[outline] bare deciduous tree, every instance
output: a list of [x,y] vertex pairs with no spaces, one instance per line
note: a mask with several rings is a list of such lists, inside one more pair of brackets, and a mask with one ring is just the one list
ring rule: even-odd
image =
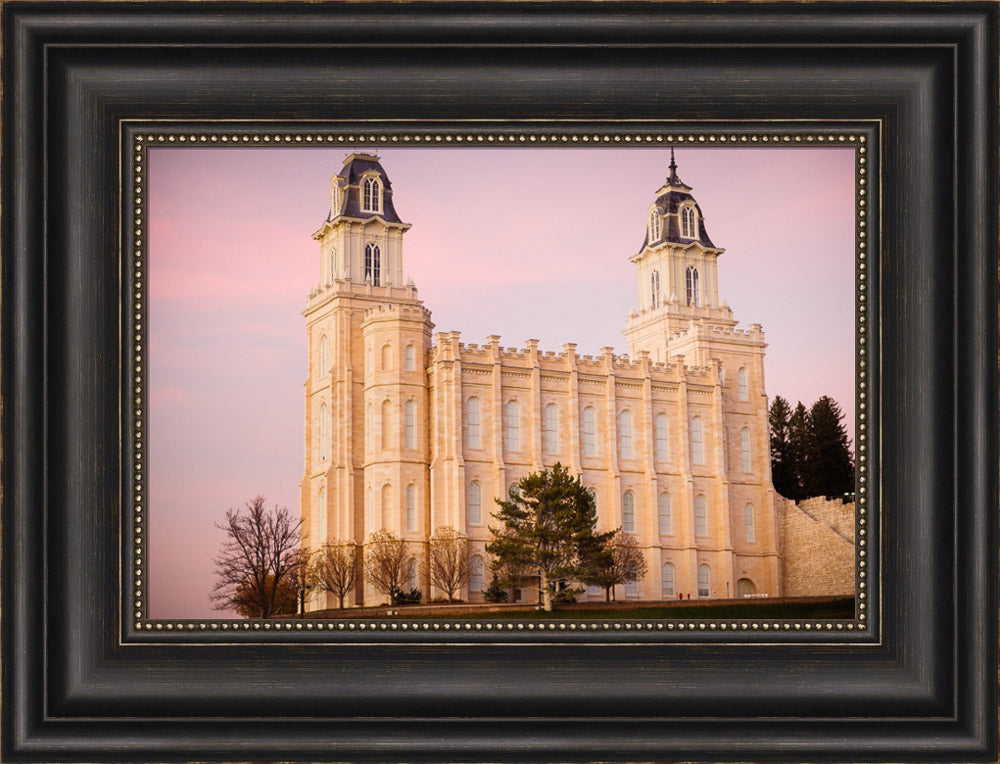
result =
[[590,558],[589,564],[581,578],[584,583],[600,586],[605,589],[606,601],[611,601],[613,590],[616,585],[641,580],[647,572],[647,564],[635,536],[618,529],[605,547]]
[[295,519],[286,507],[266,508],[264,496],[257,496],[238,509],[229,508],[226,512],[225,522],[216,526],[227,535],[219,556],[214,559],[217,579],[211,597],[219,611],[240,606],[255,617],[266,618],[275,614],[279,601],[279,587],[289,582],[290,570],[295,563],[299,545],[301,521]]
[[318,554],[315,567],[316,571],[316,584],[323,590],[335,594],[338,598],[339,608],[343,609],[345,597],[354,589],[357,579],[356,551],[357,547],[353,542],[327,542],[322,548]]
[[377,590],[390,597],[390,601],[397,595],[402,592],[406,577],[405,563],[406,551],[406,543],[390,532],[380,529],[371,535],[365,550],[365,569],[368,580]]
[[301,547],[296,551],[289,569],[289,582],[295,593],[299,617],[304,617],[306,610],[306,601],[308,593],[316,586],[316,575],[314,561],[315,555],[308,547]]
[[437,529],[430,540],[429,557],[429,576],[432,583],[446,593],[449,602],[454,601],[454,595],[470,578],[471,570],[468,538],[460,534],[451,526],[442,526]]

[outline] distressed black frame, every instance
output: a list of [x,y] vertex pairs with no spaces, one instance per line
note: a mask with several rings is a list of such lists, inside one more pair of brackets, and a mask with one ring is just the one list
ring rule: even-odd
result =
[[[995,3],[635,4],[582,3],[368,4],[14,2],[3,5],[2,393],[3,421],[2,756],[9,761],[261,760],[997,760],[998,633],[997,168],[998,7]],[[184,643],[167,635],[143,642],[124,618],[119,586],[130,531],[126,457],[134,446],[125,315],[131,273],[121,251],[121,121],[142,119],[286,124],[293,131],[334,121],[357,124],[378,135],[407,126],[532,132],[543,124],[599,129],[764,123],[826,129],[844,120],[871,125],[880,150],[878,255],[872,259],[872,325],[859,333],[859,348],[872,362],[870,482],[884,532],[880,540],[883,608],[865,639],[831,644],[827,633],[784,644],[776,634],[737,643],[710,633],[673,643],[631,635],[502,641],[477,635],[433,642],[380,632],[361,634],[350,644],[321,644],[299,633]]]

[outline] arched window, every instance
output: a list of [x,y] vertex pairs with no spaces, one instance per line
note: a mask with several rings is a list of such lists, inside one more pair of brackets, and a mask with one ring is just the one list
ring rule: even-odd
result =
[[691,206],[684,206],[681,211],[681,237],[692,239],[696,237],[695,228],[695,209]]
[[658,241],[661,235],[661,226],[659,212],[655,207],[650,213],[649,222],[649,240],[650,244]]
[[593,407],[588,406],[583,409],[582,422],[583,446],[583,455],[592,457],[597,455],[596,442],[596,412]]
[[310,541],[313,548],[318,549],[326,540],[327,531],[326,524],[327,513],[326,502],[326,494],[325,487],[320,487],[318,496],[313,525],[314,532],[313,537]]
[[708,534],[707,509],[706,497],[702,494],[698,494],[694,499],[695,513],[695,533],[697,537],[706,537]]
[[326,460],[328,453],[328,410],[327,406],[324,402],[320,407],[319,418],[319,456],[320,460]]
[[391,529],[393,525],[391,514],[391,487],[388,482],[381,487],[381,520],[383,529]]
[[406,500],[406,531],[417,531],[416,487],[412,484],[407,485],[405,494]]
[[662,566],[661,571],[661,595],[663,599],[673,598],[675,595],[675,573],[673,564],[669,562],[665,562]]
[[691,447],[691,464],[705,464],[703,423],[701,417],[695,416],[691,421],[690,435]]
[[518,401],[512,400],[506,404],[506,429],[507,447],[508,451],[520,451],[521,447],[520,424],[520,407]]
[[748,543],[755,543],[755,521],[754,508],[752,504],[747,503],[744,508],[745,541]]
[[406,371],[415,371],[415,347],[411,344],[405,347],[404,356],[404,367]]
[[381,405],[381,450],[388,450],[391,446],[391,423],[392,419],[391,404],[390,400],[384,400]]
[[405,405],[405,447],[408,449],[416,449],[416,403],[412,400],[408,400]]
[[466,445],[468,448],[477,449],[481,448],[480,419],[480,403],[478,397],[470,397],[466,403]]
[[544,409],[544,425],[543,429],[544,443],[544,451],[547,453],[558,453],[559,448],[558,427],[558,410],[555,403],[548,403]]
[[374,450],[374,420],[373,407],[370,402],[367,407],[365,432],[366,436],[366,446],[369,451]]
[[689,266],[686,270],[685,274],[686,286],[686,304],[690,306],[700,307],[700,299],[699,276],[698,269],[693,266]]
[[666,414],[661,413],[656,416],[654,421],[655,427],[655,449],[656,459],[660,461],[667,461],[669,457],[668,428],[668,420]]
[[751,438],[749,428],[745,427],[741,431],[741,467],[743,472],[747,473],[751,472]]
[[388,344],[383,345],[381,351],[381,371],[387,371],[392,369],[392,356],[391,345],[387,343]]
[[667,492],[661,492],[658,497],[658,507],[659,533],[662,535],[672,535],[672,523],[670,497]]
[[698,596],[701,598],[706,598],[710,596],[710,570],[708,565],[703,563],[698,568]]
[[375,286],[381,286],[381,254],[379,246],[374,243],[368,243],[365,249],[364,272],[364,279],[366,283],[370,283]]
[[634,496],[631,491],[625,491],[622,497],[622,531],[626,533],[635,533],[635,509]]
[[481,497],[481,487],[479,481],[473,481],[468,485],[467,496],[467,520],[469,525],[474,525],[478,526],[483,524],[482,516]]
[[484,567],[483,558],[479,555],[475,555],[470,559],[469,578],[469,588],[470,592],[479,592],[483,591],[484,585]]
[[620,457],[624,459],[629,459],[633,458],[632,432],[632,416],[630,410],[625,410],[619,413],[619,439]]
[[626,597],[630,598],[634,598],[638,597],[638,585],[636,580],[631,580],[626,582],[625,587],[625,593]]
[[363,202],[362,211],[369,212],[381,212],[382,208],[382,188],[381,183],[378,178],[372,177],[364,179],[363,186]]
[[747,372],[745,368],[740,368],[738,372],[738,394],[739,400],[744,401],[748,400]]
[[411,591],[417,589],[418,585],[418,566],[415,558],[410,558],[407,563],[406,573],[407,579],[407,588]]
[[371,375],[373,371],[373,350],[371,346],[368,346],[366,353],[366,373]]
[[328,343],[326,335],[322,335],[320,339],[319,350],[319,373],[321,377],[326,374],[328,366]]
[[331,248],[329,256],[330,280],[331,281],[335,280],[337,276],[337,266],[336,264],[337,252],[335,248]]
[[659,306],[659,301],[660,279],[658,270],[654,270],[651,274],[651,307],[655,309]]

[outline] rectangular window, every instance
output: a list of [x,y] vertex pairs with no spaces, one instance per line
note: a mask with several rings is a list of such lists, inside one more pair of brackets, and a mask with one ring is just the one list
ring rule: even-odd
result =
[[416,405],[414,401],[407,401],[405,408],[405,444],[407,449],[416,449]]
[[704,495],[699,495],[695,497],[695,534],[699,537],[705,537],[708,535],[707,512],[706,500]]
[[630,411],[621,411],[619,418],[619,439],[620,455],[622,459],[629,459],[633,458],[632,432],[632,417]]
[[413,484],[407,486],[406,491],[406,527],[407,531],[417,531],[416,493],[416,488]]
[[520,411],[518,401],[508,401],[506,408],[506,421],[507,449],[510,451],[520,451],[521,447],[520,438]]
[[668,440],[668,423],[666,414],[661,413],[656,416],[655,421],[655,443],[656,459],[660,461],[667,461],[669,457]]
[[480,405],[478,397],[469,398],[466,404],[466,419],[467,447],[473,449],[481,449],[480,419]]
[[583,434],[583,455],[592,457],[597,455],[596,448],[596,410],[592,407],[588,406],[583,411],[583,420],[582,424]]

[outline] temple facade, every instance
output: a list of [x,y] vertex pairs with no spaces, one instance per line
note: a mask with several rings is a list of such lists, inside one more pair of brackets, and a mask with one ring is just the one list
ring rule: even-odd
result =
[[[314,236],[319,245],[320,283],[309,295],[305,311],[309,353],[305,395],[305,471],[301,486],[301,512],[306,545],[316,549],[326,541],[354,541],[362,554],[371,533],[384,528],[407,541],[409,583],[423,591],[425,600],[442,596],[428,581],[424,563],[434,529],[450,525],[472,540],[472,575],[461,599],[480,601],[491,577],[487,544],[495,501],[523,476],[561,462],[594,491],[601,531],[620,527],[636,537],[648,564],[643,580],[617,588],[616,599],[726,598],[751,594],[782,595],[778,509],[781,502],[771,484],[764,364],[766,341],[760,324],[740,328],[719,292],[718,261],[725,251],[710,240],[703,212],[671,159],[666,179],[646,210],[643,245],[629,259],[637,275],[637,303],[624,323],[628,355],[616,355],[610,347],[583,354],[570,342],[557,351],[541,349],[534,339],[519,347],[504,347],[496,335],[479,344],[462,343],[459,332],[434,333],[430,315],[412,282],[403,280],[404,235],[410,226],[397,215],[389,177],[375,154],[350,155],[330,185],[330,213]],[[366,585],[357,587],[352,604],[379,604],[386,598]],[[317,592],[312,608],[336,607],[335,598]],[[581,599],[604,599],[604,591],[589,588]]]

